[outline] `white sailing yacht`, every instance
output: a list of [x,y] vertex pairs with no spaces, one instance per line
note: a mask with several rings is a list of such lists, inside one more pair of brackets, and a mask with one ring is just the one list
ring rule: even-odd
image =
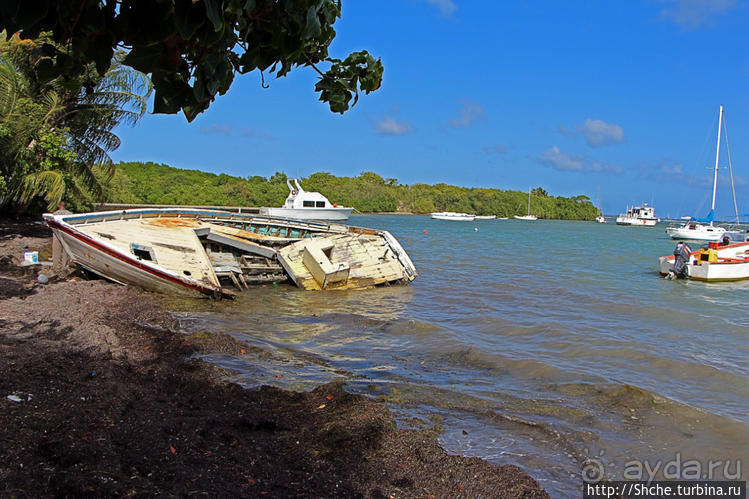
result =
[[606,223],[606,219],[604,217],[602,213],[600,201],[600,186],[599,184],[598,189],[597,202],[598,214],[595,219],[597,223]]
[[537,220],[537,216],[535,215],[531,215],[530,210],[531,191],[531,187],[529,185],[528,204],[528,214],[525,216],[520,216],[516,215],[512,218],[514,218],[518,220],[533,221]]
[[705,241],[717,241],[721,240],[727,229],[713,225],[716,195],[721,135],[723,123],[723,106],[721,105],[719,109],[718,131],[714,170],[711,209],[707,217],[703,219],[692,218],[680,225],[666,228],[666,233],[673,239],[679,239]]

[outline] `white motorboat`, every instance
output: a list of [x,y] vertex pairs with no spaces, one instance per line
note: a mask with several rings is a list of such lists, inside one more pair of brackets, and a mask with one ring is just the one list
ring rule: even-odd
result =
[[[708,248],[691,252],[689,260],[686,265],[686,277],[690,279],[712,282],[723,281],[733,281],[749,279],[749,242],[739,242],[727,245],[711,242]],[[659,273],[667,276],[673,271],[675,260],[675,255],[659,256]],[[743,240],[747,239],[744,233]]]
[[676,226],[671,226],[666,229],[666,233],[673,239],[705,241],[721,241],[727,229],[718,226],[714,226],[714,219],[720,149],[721,134],[723,119],[723,106],[720,106],[719,111],[717,143],[714,168],[711,209],[707,217],[703,219],[688,217],[688,221]]
[[606,222],[605,218],[601,215],[598,215],[596,218],[596,222],[599,223],[606,223]]
[[497,218],[497,216],[495,215],[476,215],[475,218],[475,220],[492,220]]
[[646,205],[648,204],[644,202],[642,206],[636,206],[628,207],[625,213],[619,215],[616,220],[616,224],[620,225],[639,226],[644,226],[651,227],[657,225],[655,224],[661,220],[654,215],[654,207]]
[[347,220],[353,210],[353,207],[343,207],[331,202],[324,196],[318,192],[304,191],[300,185],[297,179],[287,179],[287,185],[290,191],[283,206],[279,208],[269,207],[264,207],[260,208],[260,214],[265,216],[290,218],[300,220],[331,220],[340,221]]
[[440,220],[461,221],[474,221],[476,217],[475,215],[471,214],[455,212],[434,212],[430,215],[432,219]]
[[348,289],[398,283],[407,284],[416,277],[416,271],[407,254],[395,238],[386,231],[335,224],[327,224],[196,209],[169,208],[165,209],[139,209],[64,215],[45,214],[44,218],[72,262],[89,271],[121,284],[137,285],[146,289],[176,295],[204,295],[230,298],[235,296],[234,288],[241,290],[254,283],[291,281],[305,289]]
[[528,214],[524,216],[515,215],[513,218],[518,220],[531,221],[535,221],[538,219],[536,215],[532,215],[530,212],[531,190],[530,186],[529,188],[528,199]]

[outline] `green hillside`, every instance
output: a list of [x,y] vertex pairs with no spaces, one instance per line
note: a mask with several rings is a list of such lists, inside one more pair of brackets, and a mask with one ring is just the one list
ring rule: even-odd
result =
[[[373,172],[365,172],[357,177],[338,177],[322,171],[299,180],[305,190],[320,192],[336,204],[354,207],[361,212],[394,212],[429,213],[435,211],[454,211],[506,217],[527,213],[527,192],[461,187],[444,184],[429,185],[425,184],[401,185],[394,179],[384,179]],[[155,163],[122,162],[117,165],[116,173],[107,190],[107,201],[115,203],[236,206],[281,206],[288,193],[286,174],[277,172],[269,178],[258,176],[245,178],[214,174],[195,170],[185,170]],[[531,200],[531,212],[542,218],[584,220],[593,220],[598,212],[586,195],[570,198],[550,196],[543,188],[534,188]]]

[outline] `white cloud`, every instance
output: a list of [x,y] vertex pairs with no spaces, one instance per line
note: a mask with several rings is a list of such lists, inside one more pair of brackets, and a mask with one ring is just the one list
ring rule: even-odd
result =
[[573,157],[565,153],[561,152],[557,146],[553,146],[552,148],[542,152],[539,160],[540,162],[557,170],[566,171],[583,171],[584,167],[584,163],[581,159]]
[[484,146],[483,151],[489,154],[499,154],[503,155],[507,153],[508,149],[506,145],[500,144],[493,144],[495,145],[485,147]]
[[716,24],[716,17],[731,10],[736,7],[737,3],[735,0],[662,0],[663,3],[667,3],[672,5],[661,10],[660,17],[676,24],[686,29],[696,29],[705,26],[712,26]]
[[227,126],[223,125],[214,124],[201,128],[200,132],[204,134],[208,134],[219,133],[227,136],[231,134],[231,126]]
[[402,121],[399,122],[390,116],[385,115],[382,120],[374,125],[375,131],[377,134],[384,135],[405,135],[410,133],[413,131],[413,127],[408,122]]
[[542,152],[537,161],[556,170],[560,171],[584,173],[598,173],[621,174],[625,171],[622,167],[612,164],[606,164],[593,160],[577,156],[573,156],[563,152],[555,145],[549,149]]
[[447,17],[451,16],[455,11],[458,8],[452,0],[421,0],[427,3],[437,7],[440,11],[443,16]]
[[240,132],[242,136],[249,138],[258,138],[268,140],[276,140],[278,137],[271,136],[266,134],[261,131],[254,129],[242,128]]
[[621,126],[611,123],[607,123],[602,120],[596,120],[586,119],[584,123],[576,128],[578,132],[584,135],[589,146],[594,147],[599,147],[612,144],[624,143],[625,139],[624,133]]
[[486,116],[483,108],[480,104],[471,102],[465,99],[462,99],[462,108],[458,110],[459,117],[450,120],[449,125],[455,128],[464,128],[476,121],[486,121]]
[[[685,170],[682,164],[672,160],[664,160],[654,164],[640,164],[639,167],[638,177],[642,179],[655,182],[662,185],[673,185],[677,184],[695,188],[703,189],[706,193],[711,193],[713,180],[713,173],[708,170],[695,175]],[[734,175],[734,184],[736,188],[743,188],[749,184],[749,180],[743,177]],[[719,174],[718,183],[721,188],[726,188],[730,190],[730,180],[728,175]]]

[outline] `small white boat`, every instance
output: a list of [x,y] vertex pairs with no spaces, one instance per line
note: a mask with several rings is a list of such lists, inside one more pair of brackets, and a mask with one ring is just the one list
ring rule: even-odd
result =
[[513,216],[514,219],[526,221],[535,221],[538,219],[536,215],[532,215],[530,212],[531,193],[531,189],[529,186],[528,201],[528,214],[524,216],[521,216],[517,215]]
[[231,287],[241,290],[254,283],[291,281],[306,289],[344,289],[410,282],[416,277],[416,271],[409,257],[394,237],[386,231],[335,224],[324,224],[207,210],[174,208],[170,209],[142,209],[63,215],[45,214],[44,218],[72,262],[89,271],[121,284],[137,285],[146,289],[175,295],[207,295],[213,297],[235,297]]
[[[686,266],[686,277],[690,279],[711,282],[744,280],[749,278],[749,242],[740,242],[723,246],[718,243],[710,243],[709,248],[691,252],[689,260]],[[668,276],[673,270],[675,259],[674,255],[659,257],[659,274]]]
[[719,162],[719,158],[723,112],[723,106],[720,106],[719,110],[718,131],[714,170],[711,209],[708,215],[705,219],[700,219],[687,217],[687,221],[679,225],[668,227],[665,232],[673,239],[704,241],[720,241],[723,237],[726,231],[724,227],[714,226],[714,218],[717,186],[717,181]]
[[475,215],[471,214],[455,212],[434,212],[430,215],[432,219],[440,220],[461,221],[474,221],[476,217]]
[[[331,220],[340,221],[347,220],[354,208],[350,207],[342,207],[330,202],[327,198],[318,192],[304,191],[300,185],[297,179],[287,179],[287,185],[290,191],[283,206],[279,208],[269,207],[264,207],[260,208],[260,214],[265,216],[290,218],[300,220]],[[294,185],[290,184],[293,180]]]
[[619,225],[640,226],[644,226],[651,227],[657,225],[655,224],[661,220],[654,215],[654,207],[646,205],[648,204],[644,202],[642,206],[638,206],[628,207],[625,213],[618,216],[615,223]]
[[601,215],[598,215],[596,218],[596,222],[599,223],[606,223],[606,222],[605,218]]
[[479,216],[481,215],[476,215],[475,218],[475,220],[492,220],[497,218],[497,216],[495,215],[487,215]]

